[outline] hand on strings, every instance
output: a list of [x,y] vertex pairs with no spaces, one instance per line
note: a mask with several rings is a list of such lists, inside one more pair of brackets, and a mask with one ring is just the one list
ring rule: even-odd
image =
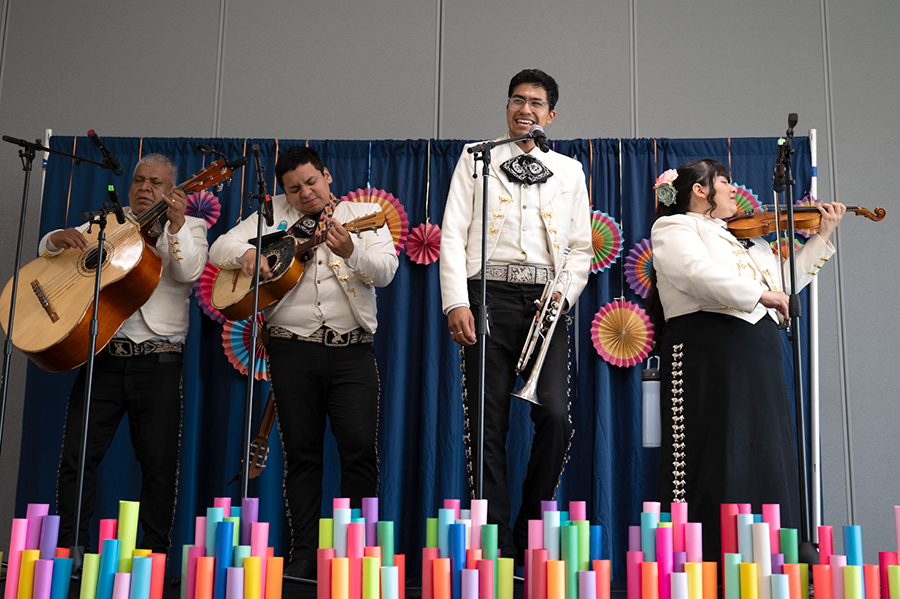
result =
[[846,211],[845,205],[835,202],[817,206],[821,215],[819,229],[818,233],[822,240],[827,242],[831,234],[837,227]]
[[74,228],[68,228],[55,232],[50,236],[49,241],[54,247],[58,249],[77,248],[85,251],[88,247],[88,241],[81,232]]
[[332,226],[328,231],[325,243],[328,248],[335,254],[340,257],[346,259],[350,257],[353,251],[354,245],[351,235],[337,220],[332,220]]
[[759,301],[764,307],[776,309],[780,313],[787,319],[790,319],[789,308],[789,298],[784,292],[768,290],[763,292],[762,296],[760,297]]
[[448,327],[450,331],[451,338],[456,342],[463,346],[470,346],[476,344],[475,325],[474,316],[469,308],[465,306],[459,306],[450,311],[448,315]]
[[164,200],[168,206],[167,215],[169,223],[169,232],[173,234],[178,232],[185,223],[185,213],[187,202],[187,198],[183,190],[175,188],[166,196],[164,196]]
[[[245,252],[242,258],[242,273],[251,278],[254,274],[256,265],[256,248],[251,248]],[[268,261],[264,256],[260,264],[260,279],[266,279],[271,278],[272,274],[269,268]]]

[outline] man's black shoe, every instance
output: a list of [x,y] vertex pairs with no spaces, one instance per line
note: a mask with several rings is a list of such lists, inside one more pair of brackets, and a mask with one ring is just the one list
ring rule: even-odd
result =
[[291,562],[285,569],[282,575],[287,578],[297,578],[316,581],[317,577],[317,568],[316,563],[305,559],[298,559]]

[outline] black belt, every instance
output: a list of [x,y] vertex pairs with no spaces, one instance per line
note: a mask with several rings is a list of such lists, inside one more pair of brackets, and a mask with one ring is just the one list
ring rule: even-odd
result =
[[360,328],[342,334],[332,329],[325,327],[321,327],[315,331],[309,336],[304,336],[293,333],[287,329],[276,325],[268,325],[268,332],[269,337],[320,344],[330,347],[343,347],[351,345],[364,344],[372,343],[374,339],[373,335]]
[[136,343],[129,339],[125,338],[112,338],[105,349],[111,355],[115,357],[131,357],[164,353],[182,353],[183,349],[183,344],[159,340],[150,340],[140,343]]

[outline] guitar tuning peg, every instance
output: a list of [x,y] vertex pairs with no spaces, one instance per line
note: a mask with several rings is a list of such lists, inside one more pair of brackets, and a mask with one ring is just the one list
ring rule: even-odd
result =
[[216,185],[216,191],[220,193],[223,188],[223,184],[221,182]]
[[229,188],[231,188],[230,187],[232,183],[232,178],[230,177],[228,178],[227,178],[225,182]]

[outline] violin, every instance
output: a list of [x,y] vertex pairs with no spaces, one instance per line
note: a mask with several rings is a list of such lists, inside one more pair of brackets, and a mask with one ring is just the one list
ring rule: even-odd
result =
[[[743,214],[733,217],[727,221],[727,228],[737,239],[746,239],[769,234],[776,231],[776,216],[774,212],[760,212]],[[797,230],[813,228],[819,226],[821,215],[816,206],[801,206],[793,208],[794,218],[794,226]],[[882,220],[886,214],[884,207],[878,207],[873,211],[857,206],[847,206],[846,211],[851,212],[877,222]],[[788,217],[784,206],[780,211],[777,228],[782,230],[787,227]]]

